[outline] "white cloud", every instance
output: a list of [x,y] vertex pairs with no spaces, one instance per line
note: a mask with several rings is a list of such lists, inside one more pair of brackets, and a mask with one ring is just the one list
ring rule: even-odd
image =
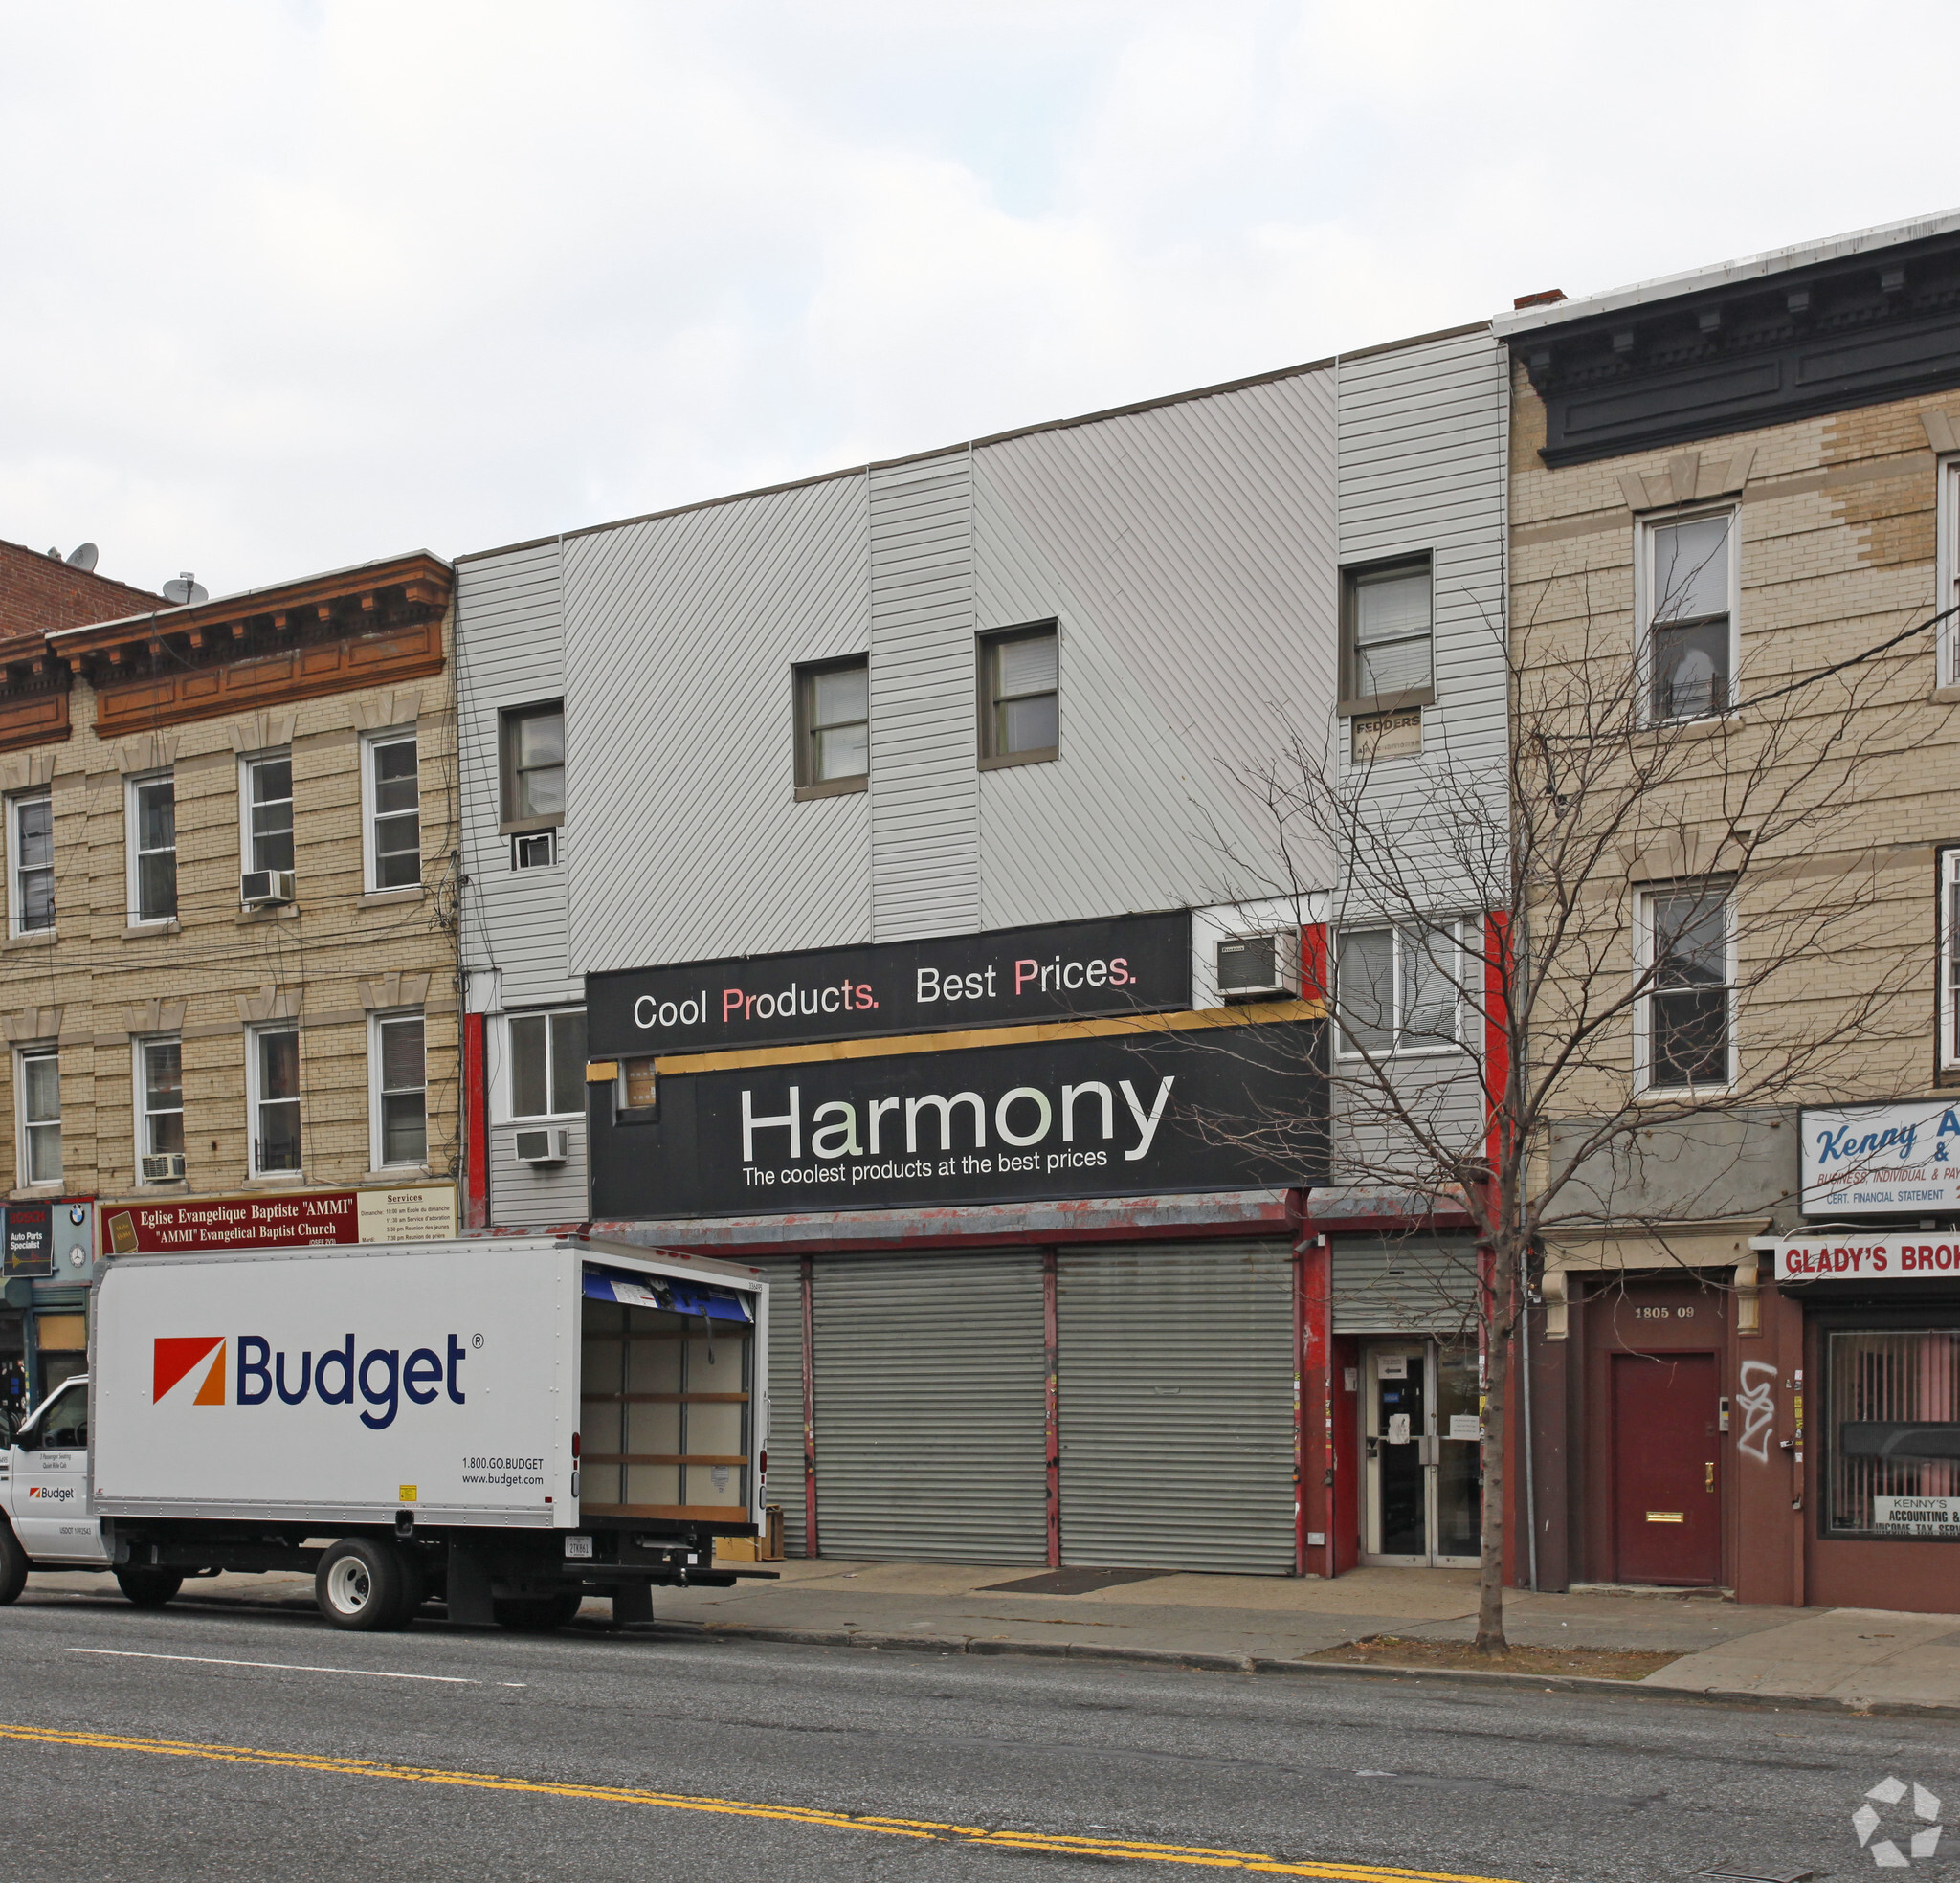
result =
[[1960,51],[1960,18],[1916,0],[1867,16],[1815,0],[1611,10],[1508,0],[1496,5],[1010,0],[934,10],[884,0],[707,7],[579,0],[547,11],[504,0],[40,8],[11,0],[0,86],[0,233],[12,262],[0,294],[0,534],[42,546],[96,537],[106,572],[151,584],[188,566],[220,589],[422,544],[452,553],[1206,382],[1489,314],[1520,292],[1556,285],[1576,293],[1940,206],[1957,195],[1937,113],[1892,108],[1902,47],[1928,72]]

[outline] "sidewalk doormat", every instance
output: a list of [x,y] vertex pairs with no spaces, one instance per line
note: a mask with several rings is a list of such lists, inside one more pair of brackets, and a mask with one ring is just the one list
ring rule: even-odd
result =
[[1074,1567],[1058,1569],[996,1584],[984,1585],[984,1592],[1009,1592],[1032,1595],[1071,1596],[1096,1592],[1115,1586],[1174,1574],[1169,1569]]

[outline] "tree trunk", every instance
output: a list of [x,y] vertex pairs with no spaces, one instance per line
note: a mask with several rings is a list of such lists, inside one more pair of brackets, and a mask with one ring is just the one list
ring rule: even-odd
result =
[[1482,1251],[1489,1292],[1485,1297],[1484,1336],[1486,1346],[1484,1443],[1479,1612],[1475,1648],[1480,1654],[1499,1654],[1508,1651],[1503,1618],[1503,1580],[1505,1473],[1504,1467],[1512,1296],[1515,1264],[1501,1246]]

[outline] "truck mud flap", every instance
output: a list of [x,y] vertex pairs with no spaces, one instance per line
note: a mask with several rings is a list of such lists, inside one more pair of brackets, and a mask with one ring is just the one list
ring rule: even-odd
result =
[[447,1587],[447,1615],[452,1624],[488,1628],[496,1625],[490,1560],[483,1552],[469,1546],[452,1543],[448,1552]]

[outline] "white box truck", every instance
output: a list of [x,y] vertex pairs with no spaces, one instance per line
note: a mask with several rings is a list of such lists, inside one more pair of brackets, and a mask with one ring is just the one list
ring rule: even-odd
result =
[[768,1288],[750,1269],[571,1237],[494,1235],[443,1242],[121,1257],[104,1264],[93,1286],[88,1375],[66,1383],[21,1424],[0,1471],[0,1604],[16,1601],[31,1570],[103,1570],[141,1606],[168,1602],[189,1576],[297,1569],[313,1575],[321,1612],[341,1628],[402,1627],[427,1598],[442,1596],[452,1621],[547,1628],[569,1619],[586,1596],[609,1596],[619,1620],[649,1618],[654,1584],[729,1584],[743,1573],[714,1566],[714,1539],[756,1536],[765,1515]]

